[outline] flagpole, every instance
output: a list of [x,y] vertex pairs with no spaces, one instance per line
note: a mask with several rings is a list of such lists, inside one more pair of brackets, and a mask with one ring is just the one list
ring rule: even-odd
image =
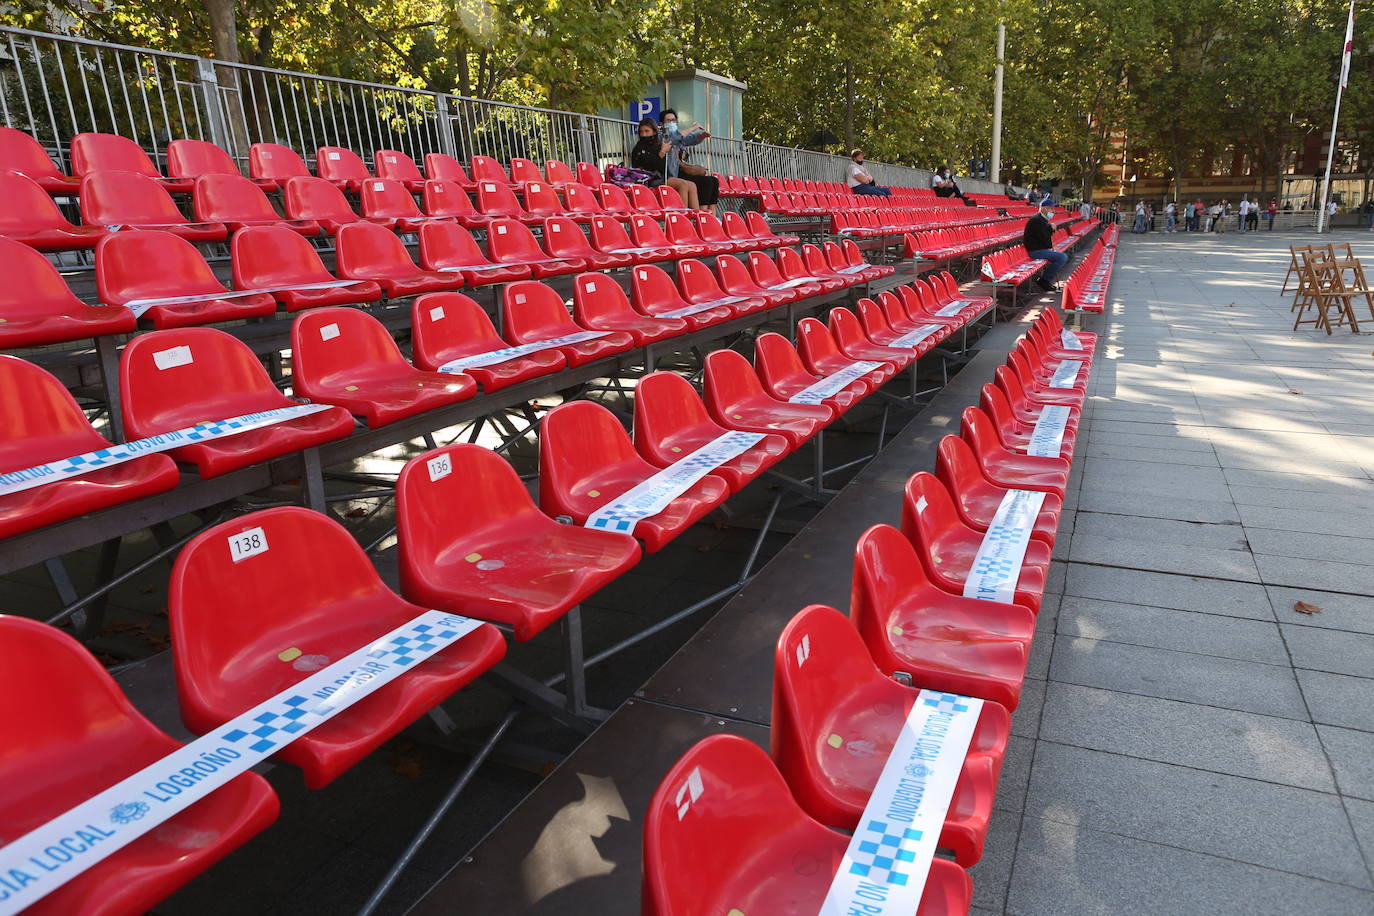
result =
[[1328,146],[1328,153],[1317,217],[1316,231],[1319,234],[1330,229],[1327,219],[1328,199],[1330,191],[1334,153],[1337,140],[1337,129],[1343,92],[1348,80],[1352,49],[1354,17],[1356,0],[1351,0],[1342,56],[1342,63],[1334,109],[1332,126]]

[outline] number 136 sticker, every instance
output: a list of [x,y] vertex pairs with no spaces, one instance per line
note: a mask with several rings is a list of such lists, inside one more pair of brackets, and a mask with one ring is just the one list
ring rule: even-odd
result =
[[236,563],[245,559],[265,552],[269,549],[265,533],[261,527],[256,527],[235,535],[231,535],[228,539],[232,560]]

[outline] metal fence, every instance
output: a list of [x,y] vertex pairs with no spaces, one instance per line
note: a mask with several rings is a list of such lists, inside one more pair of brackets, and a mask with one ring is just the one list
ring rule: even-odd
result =
[[[244,164],[252,142],[267,141],[292,147],[310,162],[319,146],[346,146],[369,160],[377,149],[395,149],[420,161],[427,152],[446,153],[465,160],[478,153],[505,161],[518,156],[536,160],[590,161],[600,166],[625,160],[634,141],[634,123],[563,111],[519,106],[441,93],[272,69],[11,28],[0,28],[0,117],[5,125],[31,132],[62,167],[67,168],[70,137],[88,131],[116,133],[134,139],[163,168],[167,142],[179,138],[210,140]],[[715,173],[842,181],[849,159],[812,151],[713,137],[692,151],[692,159]],[[931,171],[869,161],[866,167],[880,184],[923,187],[930,185]],[[959,179],[966,192],[996,193],[999,188],[983,180]]]

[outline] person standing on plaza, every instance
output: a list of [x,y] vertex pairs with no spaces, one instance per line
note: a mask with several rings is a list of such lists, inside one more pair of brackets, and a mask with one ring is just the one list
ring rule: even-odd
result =
[[1067,254],[1054,248],[1053,239],[1053,226],[1049,219],[1053,213],[1054,201],[1047,195],[1039,203],[1039,212],[1027,220],[1023,233],[1022,243],[1030,258],[1045,260],[1049,262],[1036,282],[1043,291],[1050,292],[1056,290],[1055,279],[1068,259]]
[[1176,233],[1177,229],[1177,207],[1175,202],[1171,200],[1165,205],[1166,223],[1166,232],[1171,233]]
[[1367,198],[1362,207],[1362,211],[1364,218],[1366,229],[1374,230],[1374,198]]
[[1274,220],[1278,210],[1277,201],[1272,198],[1266,210],[1266,214],[1268,225],[1268,231],[1273,231]]
[[1134,219],[1132,231],[1135,234],[1142,234],[1146,232],[1146,216],[1145,205],[1143,201],[1137,201],[1134,210]]
[[1251,205],[1247,197],[1243,197],[1242,201],[1239,203],[1237,215],[1238,219],[1237,229],[1242,232],[1246,231],[1249,213]]

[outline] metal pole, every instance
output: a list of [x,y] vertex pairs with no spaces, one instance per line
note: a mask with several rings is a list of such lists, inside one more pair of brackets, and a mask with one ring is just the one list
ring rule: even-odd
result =
[[994,91],[992,147],[989,180],[995,184],[1000,182],[1001,133],[1002,125],[1004,59],[1005,43],[1005,25],[999,21],[997,28],[996,61]]
[[1327,219],[1328,196],[1330,192],[1331,178],[1341,103],[1348,74],[1349,62],[1352,46],[1354,17],[1356,0],[1351,0],[1346,32],[1342,52],[1342,64],[1333,114],[1333,120],[1328,145],[1328,153],[1317,217],[1316,232],[1319,234],[1330,229]]

